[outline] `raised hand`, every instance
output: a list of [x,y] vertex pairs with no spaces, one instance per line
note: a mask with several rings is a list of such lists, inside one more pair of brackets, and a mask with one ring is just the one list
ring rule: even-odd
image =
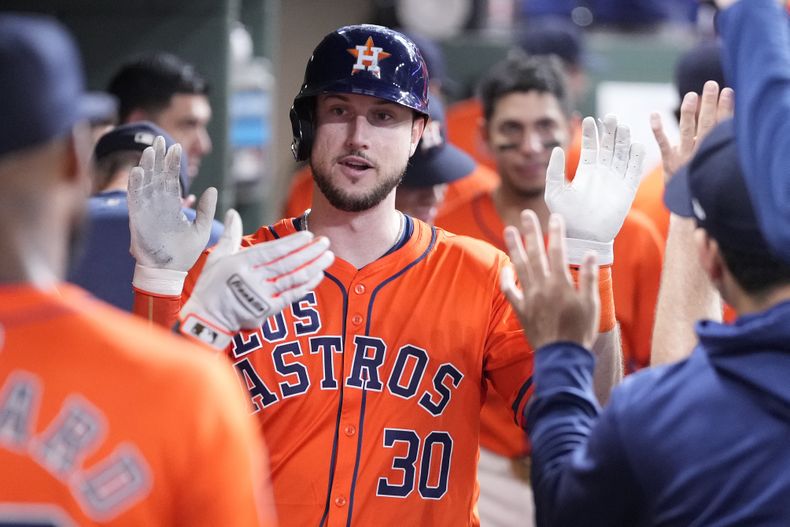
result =
[[664,131],[662,121],[658,113],[651,114],[650,123],[661,153],[666,182],[684,165],[689,162],[702,140],[715,126],[719,122],[732,116],[734,109],[734,91],[730,88],[724,88],[720,91],[717,81],[707,81],[704,86],[701,98],[695,92],[690,92],[685,95],[681,104],[679,126],[680,136],[678,144],[672,146]]
[[505,229],[505,240],[514,269],[521,287],[516,284],[512,268],[504,268],[500,278],[501,289],[513,307],[524,329],[531,346],[536,350],[545,345],[561,341],[571,341],[590,349],[597,335],[600,306],[597,279],[598,272],[594,254],[588,253],[583,257],[580,272],[578,290],[574,285],[568,269],[568,264],[565,252],[565,226],[561,216],[552,213],[549,224],[548,258],[544,249],[543,238],[537,216],[529,209],[522,212],[520,230],[510,225]]
[[580,162],[574,180],[569,183],[565,177],[565,154],[559,147],[553,150],[547,170],[545,200],[551,211],[562,215],[567,226],[569,260],[571,264],[579,264],[585,252],[592,250],[597,254],[601,264],[610,264],[614,258],[612,250],[614,237],[619,231],[629,210],[641,178],[644,147],[639,143],[631,143],[630,130],[626,125],[619,125],[614,115],[607,115],[602,122],[603,132],[600,144],[595,120],[591,117],[585,118],[582,124],[582,146]]
[[170,295],[180,294],[186,272],[192,267],[208,243],[217,200],[217,190],[211,187],[203,193],[198,203],[195,222],[190,222],[181,211],[182,204],[179,185],[179,173],[181,157],[181,145],[175,144],[166,153],[164,137],[155,138],[154,144],[143,152],[139,166],[131,169],[128,186],[128,199],[131,241],[130,250],[137,263],[133,283],[136,288],[152,293]]
[[242,225],[237,212],[231,208],[226,215],[224,233],[208,257],[192,294],[180,311],[181,332],[208,343],[220,349],[225,348],[236,331],[260,327],[267,318],[303,297],[317,286],[323,278],[323,272],[334,260],[334,254],[328,250],[329,240],[324,237],[315,238],[311,232],[303,231],[272,241],[241,249]]

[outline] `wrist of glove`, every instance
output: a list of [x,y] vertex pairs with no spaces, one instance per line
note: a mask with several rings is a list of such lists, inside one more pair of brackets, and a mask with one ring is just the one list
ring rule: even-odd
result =
[[145,293],[157,296],[180,296],[182,292],[185,279],[187,275],[186,271],[148,267],[140,264],[136,264],[133,277],[132,284],[134,288]]
[[601,266],[611,265],[614,259],[613,254],[613,241],[603,242],[569,237],[565,239],[566,243],[566,251],[568,263],[573,266],[581,266],[585,254],[593,251],[596,255],[596,262]]

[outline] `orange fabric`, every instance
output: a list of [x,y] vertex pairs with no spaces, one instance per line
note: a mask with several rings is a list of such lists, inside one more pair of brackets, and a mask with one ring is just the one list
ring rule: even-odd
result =
[[22,285],[0,287],[0,468],[0,525],[17,513],[29,519],[49,515],[35,524],[99,526],[160,526],[275,525],[262,441],[231,369],[223,359],[101,303],[76,287],[64,284],[47,293]]
[[643,178],[638,189],[632,206],[632,210],[637,210],[643,213],[651,220],[658,231],[664,243],[666,242],[669,226],[669,220],[670,214],[663,202],[664,186],[664,174],[662,165],[659,164]]
[[[600,331],[606,331],[612,327],[611,318],[604,306],[613,305],[615,316],[621,327],[624,357],[630,370],[647,365],[649,361],[652,326],[662,263],[663,250],[657,234],[644,217],[630,212],[614,244],[614,265],[611,269],[612,289],[606,288],[605,275],[601,275],[602,313]],[[468,202],[437,218],[437,225],[449,231],[474,237],[485,241],[499,248],[505,248],[503,236],[504,225],[496,210],[490,193],[481,193]],[[512,417],[508,417],[505,404],[494,395],[486,401],[481,418],[481,445],[502,455],[512,457],[523,454],[525,449],[525,439],[521,430],[513,425]],[[614,297],[611,303],[606,292]],[[601,270],[608,273],[608,267]]]
[[[483,118],[483,112],[482,105],[478,99],[471,98],[457,102],[449,107],[447,113],[447,133],[448,141],[467,152],[481,164],[495,171],[497,167],[480,134],[479,125]],[[581,145],[581,128],[580,123],[572,131],[571,143],[566,151],[566,175],[569,180],[573,180],[580,157]]]
[[[448,185],[444,200],[439,210],[439,214],[452,208],[457,204],[467,200],[479,192],[493,189],[498,183],[499,179],[497,173],[482,165],[477,165],[473,172],[467,176]],[[295,217],[300,215],[311,206],[313,188],[313,182],[310,166],[305,166],[294,174],[288,197],[285,204],[284,217]]]
[[[370,525],[385,527],[409,525],[479,526],[474,510],[480,410],[489,381],[509,406],[511,423],[515,415],[520,420],[531,390],[532,357],[514,313],[498,286],[499,271],[508,261],[505,254],[478,240],[453,236],[415,220],[413,234],[405,245],[359,270],[337,258],[316,290],[257,329],[237,334],[228,352],[247,387],[270,450],[275,500],[279,517],[291,525],[319,525],[323,516],[327,526]],[[284,220],[243,239],[244,247],[295,232],[292,220]],[[205,253],[188,275],[183,300],[189,296],[205,261]]]

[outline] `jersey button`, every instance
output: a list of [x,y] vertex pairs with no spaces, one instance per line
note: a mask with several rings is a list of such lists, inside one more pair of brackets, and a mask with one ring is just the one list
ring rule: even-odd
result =
[[354,292],[359,295],[361,295],[365,293],[366,292],[366,288],[364,284],[357,284],[354,288]]
[[334,502],[336,506],[340,507],[344,507],[347,503],[346,498],[342,496],[339,496],[335,498]]
[[358,314],[356,314],[352,316],[351,320],[354,325],[361,325],[363,321],[363,317]]
[[356,433],[356,428],[352,425],[347,425],[344,429],[344,433],[348,436],[352,436]]

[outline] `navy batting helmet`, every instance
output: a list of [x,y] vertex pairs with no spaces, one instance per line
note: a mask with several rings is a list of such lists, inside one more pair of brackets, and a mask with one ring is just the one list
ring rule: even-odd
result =
[[293,134],[292,152],[297,160],[308,159],[312,147],[314,100],[315,96],[322,93],[346,93],[368,95],[401,104],[428,117],[428,73],[423,57],[415,44],[402,34],[382,26],[372,25],[355,25],[340,28],[327,35],[315,49],[307,65],[303,83],[290,111]]

